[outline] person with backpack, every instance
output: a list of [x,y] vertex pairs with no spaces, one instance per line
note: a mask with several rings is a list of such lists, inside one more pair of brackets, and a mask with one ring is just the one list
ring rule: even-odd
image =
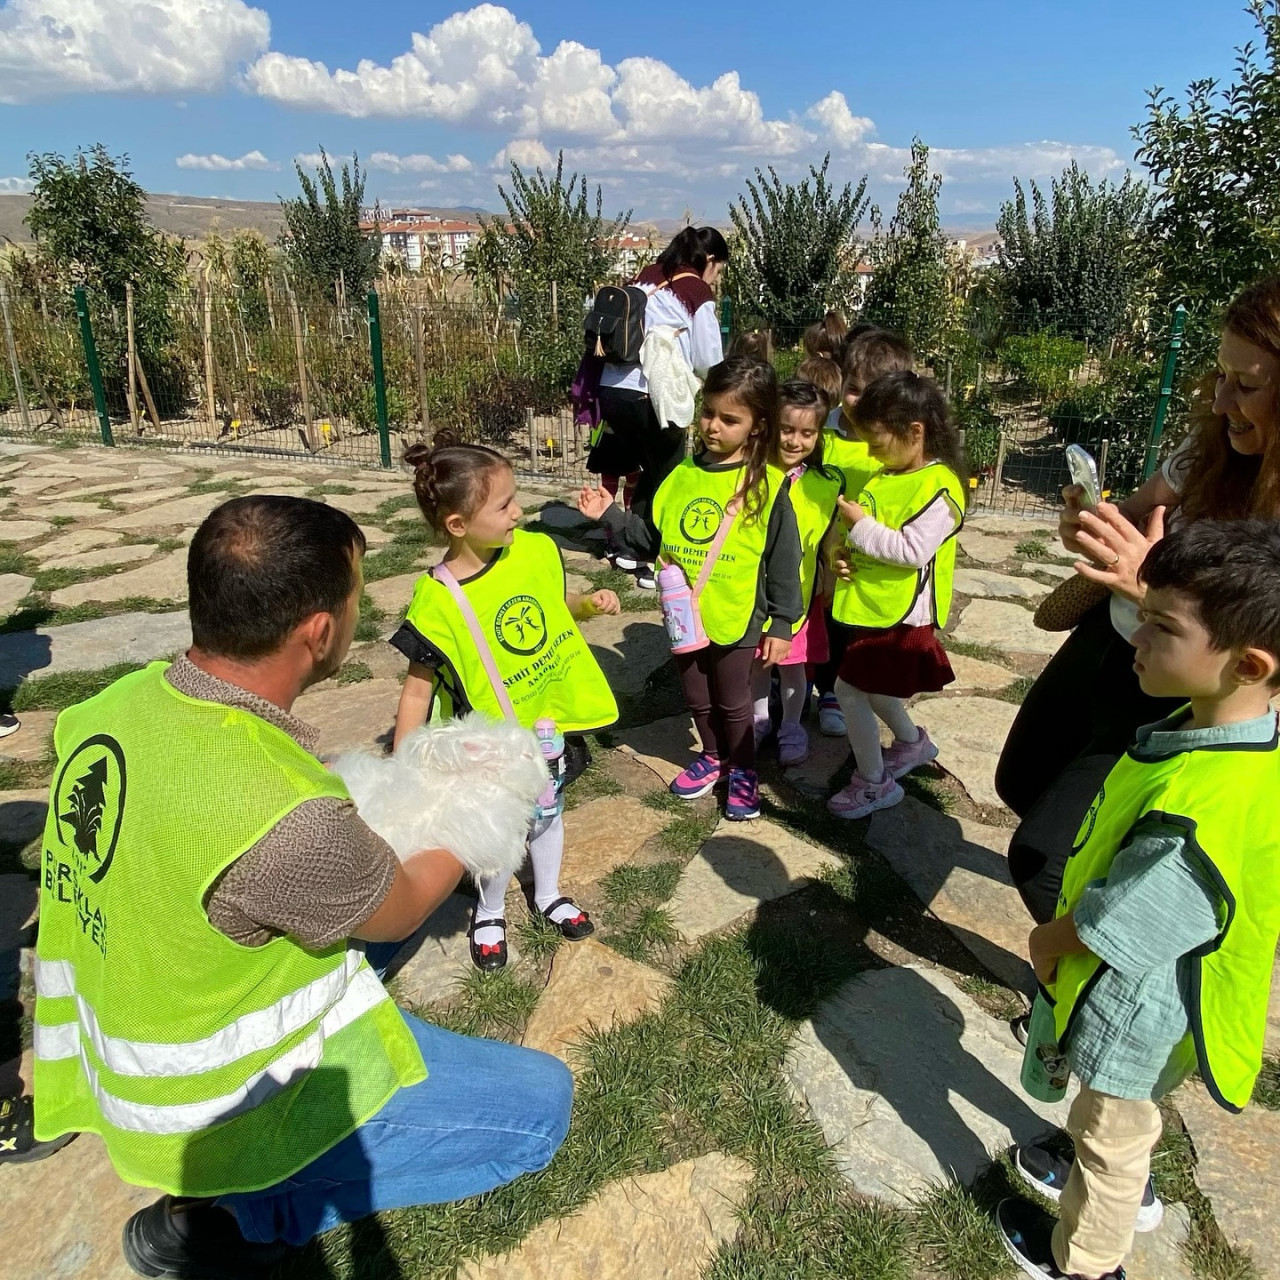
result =
[[[673,239],[654,264],[640,272],[628,288],[601,290],[586,323],[588,340],[605,360],[600,380],[599,401],[602,418],[619,442],[634,447],[632,456],[639,456],[641,473],[631,497],[630,511],[643,521],[649,518],[656,489],[685,457],[685,427],[658,419],[640,362],[639,348],[646,330],[666,325],[675,331],[677,344],[690,369],[700,378],[723,360],[723,344],[712,292],[730,253],[723,235],[713,227],[686,227]],[[615,566],[635,573],[639,588],[654,590],[653,566],[642,551],[623,542],[615,548]]]

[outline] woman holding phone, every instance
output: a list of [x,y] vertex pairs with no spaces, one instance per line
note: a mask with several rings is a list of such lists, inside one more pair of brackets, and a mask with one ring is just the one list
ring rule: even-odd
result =
[[1053,917],[1064,868],[1084,816],[1110,770],[1132,741],[1137,728],[1170,715],[1179,702],[1148,697],[1139,689],[1130,638],[1137,629],[1144,590],[1136,575],[1150,547],[1172,526],[1183,521],[1258,516],[1280,518],[1280,276],[1268,278],[1241,293],[1227,310],[1221,335],[1213,403],[1162,467],[1124,502],[1083,509],[1079,485],[1068,486],[1058,532],[1067,548],[1083,556],[1076,571],[1109,589],[1109,598],[1088,613],[1038,678],[1021,707],[1004,745],[996,776],[997,792],[1021,820],[1009,847],[1010,872],[1031,914],[1041,923]]

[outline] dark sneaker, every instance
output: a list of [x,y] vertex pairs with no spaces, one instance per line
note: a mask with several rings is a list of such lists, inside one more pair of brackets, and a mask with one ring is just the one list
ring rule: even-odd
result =
[[291,1251],[280,1241],[262,1244],[245,1241],[231,1212],[215,1206],[212,1200],[165,1196],[132,1216],[125,1224],[121,1245],[126,1262],[138,1275],[183,1280],[249,1280],[264,1275]]
[[21,726],[20,722],[16,716],[10,713],[0,713],[0,738],[5,738],[17,732]]
[[756,771],[732,769],[730,773],[725,815],[726,819],[732,821],[746,821],[760,817],[758,778]]
[[[1068,1276],[1058,1268],[1052,1253],[1051,1240],[1056,1220],[1041,1208],[1027,1201],[1007,1197],[998,1204],[995,1215],[996,1225],[1007,1253],[1024,1274],[1037,1280],[1085,1280],[1085,1278]],[[1124,1267],[1117,1267],[1096,1280],[1125,1280]]]
[[78,1134],[70,1133],[49,1141],[39,1141],[34,1137],[33,1099],[29,1096],[16,1096],[0,1099],[0,1164],[7,1163],[19,1164],[36,1162],[50,1156],[71,1142]]
[[[1059,1201],[1070,1173],[1072,1157],[1069,1151],[1056,1151],[1046,1145],[1029,1145],[1013,1149],[1013,1163],[1016,1170],[1027,1184],[1055,1203]],[[1135,1224],[1135,1230],[1140,1233],[1149,1233],[1158,1229],[1164,1217],[1164,1205],[1155,1194],[1153,1180],[1149,1176]]]
[[674,795],[684,799],[696,799],[710,792],[723,775],[724,771],[723,763],[719,759],[704,752],[699,755],[693,762],[674,779],[669,788]]

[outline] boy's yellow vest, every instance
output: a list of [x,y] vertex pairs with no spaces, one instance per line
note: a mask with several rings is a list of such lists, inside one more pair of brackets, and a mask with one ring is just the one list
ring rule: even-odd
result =
[[411,1032],[361,952],[339,944],[313,954],[285,936],[254,948],[233,942],[208,923],[203,896],[222,872],[301,802],[318,796],[346,797],[345,785],[284,732],[249,712],[187,697],[169,685],[158,662],[60,714],[54,735],[58,761],[43,846],[34,1043],[36,1131],[41,1140],[79,1129],[99,1133],[121,1178],[177,1194],[205,1196],[270,1187],[316,1159],[376,1113],[399,1088],[425,1079],[424,1063]]
[[[485,570],[460,584],[483,630],[519,723],[530,729],[540,717],[553,719],[561,732],[587,732],[607,726],[618,718],[617,704],[605,678],[565,603],[565,573],[557,546],[548,535],[516,529],[512,545],[501,550]],[[428,573],[419,579],[405,621],[445,655],[451,670],[439,674],[431,719],[447,719],[456,712],[451,689],[456,680],[471,707],[499,720],[503,714],[467,625],[448,589]]]
[[[1212,1097],[1229,1111],[1238,1112],[1248,1103],[1262,1062],[1271,980],[1280,926],[1280,745],[1275,737],[1269,744],[1200,748],[1148,763],[1127,755],[1112,769],[1081,827],[1065,871],[1057,915],[1073,911],[1088,884],[1106,879],[1115,856],[1138,821],[1148,815],[1181,829],[1210,864],[1225,907],[1218,936],[1190,957],[1190,1022],[1201,1072]],[[1061,957],[1049,995],[1054,999],[1056,1028],[1061,1043],[1068,1043],[1075,1012],[1103,970],[1103,962],[1090,952]]]
[[[807,466],[790,487],[789,495],[796,518],[802,552],[800,573],[803,610],[801,617],[792,628],[792,635],[799,633],[807,618],[817,576],[818,560],[823,540],[832,523],[837,499],[843,492],[843,475],[836,469],[825,464],[822,468]],[[764,631],[769,633],[771,620],[766,620]]]
[[844,476],[844,495],[855,499],[864,489],[871,478],[881,470],[882,464],[871,457],[866,444],[853,433],[844,434],[842,411],[837,409],[834,419],[841,427],[827,425],[823,432],[823,457],[825,466],[837,468]]
[[[661,557],[666,563],[679,564],[691,585],[696,582],[729,503],[739,492],[746,466],[714,470],[702,469],[693,458],[686,458],[660,485],[653,500],[652,518],[661,535]],[[767,470],[767,498],[759,514],[751,523],[739,514],[719,554],[699,602],[703,625],[708,638],[717,645],[734,645],[744,637],[756,603],[760,564],[764,550],[770,516],[785,475],[771,466]]]
[[892,529],[901,530],[936,501],[948,503],[956,518],[955,532],[942,543],[930,565],[920,569],[883,562],[849,548],[854,575],[850,581],[837,580],[832,615],[843,624],[885,629],[895,626],[910,614],[922,590],[930,590],[934,626],[945,627],[952,601],[956,535],[962,522],[966,498],[959,478],[943,463],[933,462],[918,470],[898,475],[880,471],[868,481],[857,501],[872,518]]

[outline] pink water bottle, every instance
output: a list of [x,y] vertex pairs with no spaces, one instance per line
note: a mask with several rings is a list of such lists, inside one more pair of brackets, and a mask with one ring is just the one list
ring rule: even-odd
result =
[[547,786],[537,802],[535,816],[542,819],[552,818],[561,811],[562,803],[559,786],[559,781],[564,750],[564,737],[558,732],[555,721],[548,718],[543,718],[535,721],[534,732],[551,775]]
[[678,654],[696,651],[708,646],[709,640],[704,631],[693,591],[681,567],[677,564],[668,564],[661,569],[656,576],[660,607],[673,653]]

